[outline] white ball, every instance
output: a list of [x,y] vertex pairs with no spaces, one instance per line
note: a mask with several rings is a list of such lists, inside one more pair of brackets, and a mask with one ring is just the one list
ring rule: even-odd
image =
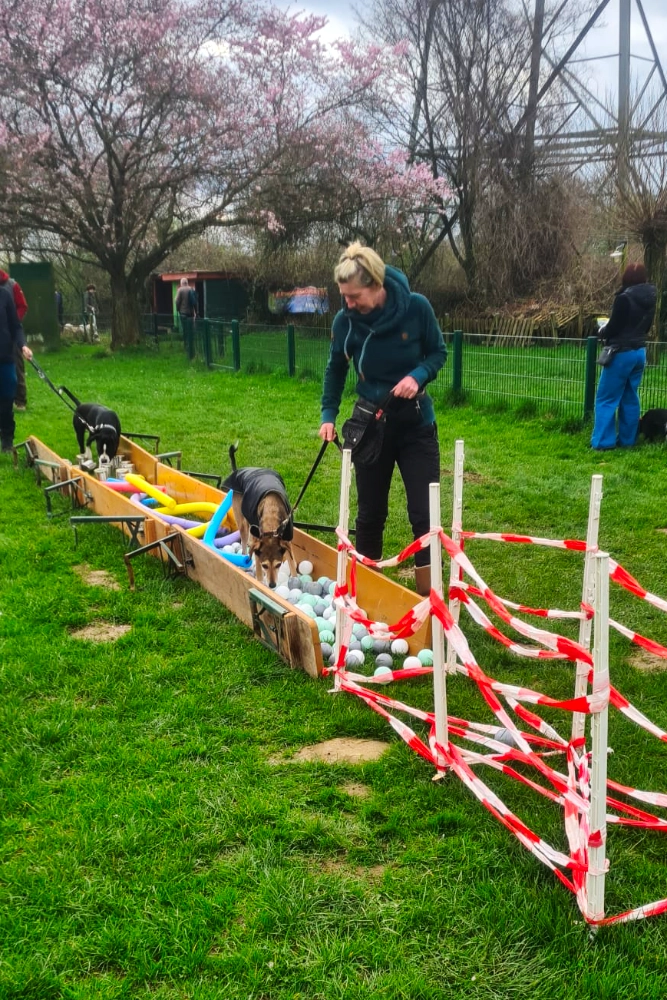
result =
[[346,659],[352,662],[356,665],[360,665],[364,663],[364,654],[360,650],[352,649],[348,651]]
[[335,614],[335,609],[331,608],[330,606],[326,606],[322,613],[322,617],[328,620]]
[[299,574],[312,574],[313,570],[313,564],[308,560],[302,560],[298,565],[298,570]]
[[276,587],[275,594],[280,597],[285,599],[289,598],[290,592],[289,588],[285,585],[281,585]]
[[400,638],[392,641],[391,646],[391,653],[398,655],[404,655],[408,653],[409,649],[408,642],[404,639]]
[[422,664],[418,657],[414,656],[407,656],[403,663],[403,669],[408,669],[421,668]]

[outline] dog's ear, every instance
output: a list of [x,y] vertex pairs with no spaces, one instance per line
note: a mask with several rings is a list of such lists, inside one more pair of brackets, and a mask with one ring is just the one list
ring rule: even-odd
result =
[[292,573],[296,576],[296,562],[293,554],[291,542],[286,542],[281,539],[280,544],[280,548],[282,553],[287,556]]
[[249,528],[250,533],[254,538],[259,539],[261,538],[261,532],[259,526],[252,524]]

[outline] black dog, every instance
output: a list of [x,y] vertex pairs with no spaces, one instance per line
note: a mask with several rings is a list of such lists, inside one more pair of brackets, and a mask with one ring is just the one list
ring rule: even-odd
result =
[[[99,457],[105,452],[110,460],[116,456],[118,450],[121,431],[120,421],[116,412],[101,405],[93,403],[78,403],[73,419],[73,425],[81,454],[94,443]],[[86,433],[88,438],[86,443]]]
[[667,409],[657,408],[648,410],[641,418],[639,424],[639,433],[643,434],[646,440],[651,442],[658,441],[664,441],[667,437]]

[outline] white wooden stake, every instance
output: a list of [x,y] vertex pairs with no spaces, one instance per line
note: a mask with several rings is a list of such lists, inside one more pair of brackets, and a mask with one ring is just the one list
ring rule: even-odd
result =
[[[455,449],[453,483],[453,505],[451,535],[453,541],[460,545],[462,526],[463,477],[464,469],[464,442],[461,438],[455,441]],[[450,559],[450,565],[449,580],[450,586],[458,584],[462,578],[462,571],[454,559]],[[448,673],[454,673],[456,664],[456,652],[448,639],[446,663]],[[454,620],[458,625],[460,614],[460,600],[450,598],[448,603],[450,612]]]
[[[607,743],[608,739],[608,706],[603,711],[593,714],[591,721],[591,739],[592,753],[591,776],[590,825],[591,834],[600,833],[601,846],[589,848],[589,872],[587,876],[587,891],[589,915],[596,920],[604,916],[606,836]],[[593,692],[609,687],[609,557],[607,553],[596,553],[594,557],[595,595]]]
[[[446,669],[443,626],[436,617],[432,615],[433,676],[435,724],[435,737],[438,744],[446,748],[448,744],[446,679]],[[442,548],[438,535],[430,537],[430,559],[431,587],[442,598]],[[431,482],[429,489],[430,519],[431,529],[441,527],[440,484]],[[438,761],[441,771],[445,762]]]
[[[351,485],[351,451],[347,449],[342,452],[342,462],[338,525],[346,537],[348,536],[349,524],[349,497]],[[337,569],[336,582],[339,588],[346,584],[348,555],[346,550],[340,548],[337,554]],[[336,607],[335,621],[336,625],[336,631],[334,649],[335,657],[337,663],[346,615],[342,608]],[[334,683],[334,691],[340,690],[340,678],[336,673]]]
[[[602,475],[592,475],[586,543],[587,547],[584,562],[584,571],[582,593],[582,602],[592,607],[595,602],[595,554],[593,550],[597,548],[599,533],[600,511],[602,496]],[[576,661],[576,669],[574,698],[585,696],[588,690],[588,680],[589,666],[581,661]],[[592,623],[590,619],[583,619],[580,621],[578,642],[586,649],[590,649]],[[579,739],[585,736],[585,713],[573,713],[572,724],[572,739]]]

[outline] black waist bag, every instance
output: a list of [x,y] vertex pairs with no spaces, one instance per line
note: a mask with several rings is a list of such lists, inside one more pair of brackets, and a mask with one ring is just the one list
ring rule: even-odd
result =
[[361,398],[356,402],[351,415],[344,423],[342,429],[344,448],[351,451],[352,459],[355,464],[372,465],[376,463],[379,458],[382,448],[387,417],[386,407],[390,399],[389,395],[383,402],[376,406]]
[[597,359],[597,364],[603,367],[609,365],[615,355],[618,351],[617,345],[611,344],[603,347]]

